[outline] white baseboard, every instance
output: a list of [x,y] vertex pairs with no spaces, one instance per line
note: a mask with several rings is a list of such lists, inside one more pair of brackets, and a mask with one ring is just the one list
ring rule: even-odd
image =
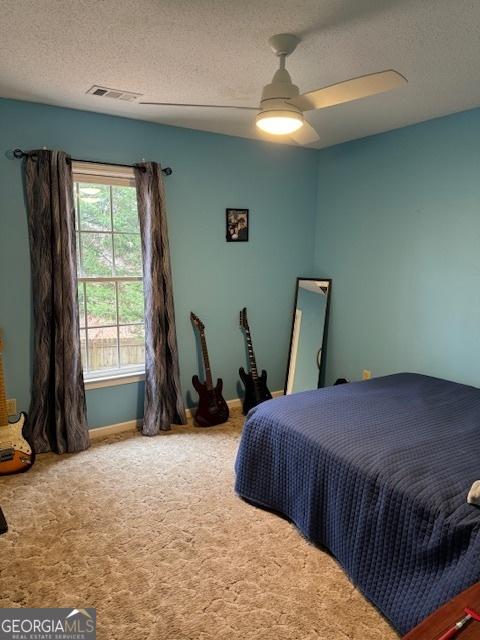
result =
[[[142,426],[142,419],[135,419],[128,421],[114,424],[100,427],[92,428],[89,430],[90,440],[93,440],[110,435],[126,432],[135,432]],[[240,398],[236,398],[227,401],[227,405],[232,409],[242,407],[242,402]],[[272,396],[275,398],[284,394],[283,390],[282,390],[272,392]],[[187,409],[186,414],[189,419],[193,418],[191,409]]]
[[137,431],[140,426],[141,428],[142,422],[141,418],[128,421],[100,427],[96,427],[89,429],[90,440],[94,440],[98,438],[120,433],[127,432],[133,432]]

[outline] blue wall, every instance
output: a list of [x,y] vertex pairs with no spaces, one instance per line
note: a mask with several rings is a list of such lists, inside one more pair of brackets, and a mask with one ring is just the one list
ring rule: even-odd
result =
[[[16,101],[0,100],[0,326],[4,327],[6,340],[5,364],[9,396],[17,398],[19,408],[28,408],[30,383],[31,305],[29,250],[20,161],[7,158],[7,150],[17,147],[28,149],[42,147],[63,149],[75,157],[103,161],[133,163],[142,159],[155,160],[174,169],[173,175],[166,178],[169,226],[182,384],[189,405],[193,399],[190,378],[198,369],[195,341],[188,314],[192,309],[205,321],[214,375],[224,377],[226,398],[239,397],[237,368],[245,362],[245,351],[238,325],[238,310],[247,305],[259,366],[268,370],[271,390],[283,389],[296,275],[312,274],[317,187],[317,151],[266,143],[90,113]],[[89,424],[95,426],[126,421],[142,414],[142,383],[118,387],[93,390],[87,393]],[[227,207],[250,208],[250,243],[225,243],[225,211]]]
[[[407,369],[480,385],[480,110],[470,111],[323,150],[319,152],[78,111],[0,99],[0,323],[6,335],[5,366],[10,397],[17,397],[19,408],[28,408],[30,383],[31,307],[29,252],[20,162],[7,158],[7,151],[17,146],[61,148],[80,158],[132,163],[145,158],[173,166],[175,172],[166,181],[182,384],[188,404],[195,400],[189,378],[198,371],[196,345],[189,318],[191,308],[205,320],[214,374],[224,377],[227,399],[239,396],[237,368],[245,362],[245,350],[237,324],[239,308],[247,305],[260,367],[268,369],[271,389],[283,388],[296,275],[333,277],[326,383],[342,375],[358,380],[364,367],[377,376]],[[117,423],[142,415],[143,384],[130,384],[87,392],[90,426]],[[251,242],[227,245],[224,238],[224,208],[245,207],[251,210]]]
[[333,277],[328,353],[327,382],[341,376],[359,379],[363,368],[371,369],[376,376],[405,370],[420,372],[480,386],[480,113],[477,109],[323,150],[319,154],[319,183],[315,265],[319,275]]

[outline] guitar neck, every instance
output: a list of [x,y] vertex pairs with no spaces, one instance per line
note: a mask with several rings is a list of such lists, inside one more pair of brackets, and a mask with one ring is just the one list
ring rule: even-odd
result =
[[203,330],[200,333],[201,346],[204,366],[205,372],[205,382],[208,389],[213,389],[213,383],[211,370],[209,356],[206,341],[205,334]]
[[245,330],[246,341],[247,343],[248,357],[250,369],[250,372],[254,381],[258,380],[258,374],[255,355],[254,352],[252,340],[249,328],[247,327]]
[[7,404],[5,383],[2,356],[0,352],[0,426],[8,425],[8,419]]

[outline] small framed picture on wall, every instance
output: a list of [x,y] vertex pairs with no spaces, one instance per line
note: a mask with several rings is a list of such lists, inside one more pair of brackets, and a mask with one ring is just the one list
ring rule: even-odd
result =
[[247,242],[249,239],[249,209],[238,209],[228,208],[226,211],[226,238],[227,242]]

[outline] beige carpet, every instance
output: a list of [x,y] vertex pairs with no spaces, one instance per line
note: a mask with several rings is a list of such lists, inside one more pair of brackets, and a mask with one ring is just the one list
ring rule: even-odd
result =
[[0,537],[0,607],[36,606],[97,607],[98,637],[102,640],[354,640],[392,640],[398,638],[381,616],[355,589],[333,559],[307,542],[288,521],[244,503],[233,492],[233,465],[243,419],[238,414],[225,426],[204,430],[183,426],[155,439],[126,434],[98,442],[87,452],[73,456],[42,455],[30,473],[0,480],[0,501],[10,525],[9,534]]

